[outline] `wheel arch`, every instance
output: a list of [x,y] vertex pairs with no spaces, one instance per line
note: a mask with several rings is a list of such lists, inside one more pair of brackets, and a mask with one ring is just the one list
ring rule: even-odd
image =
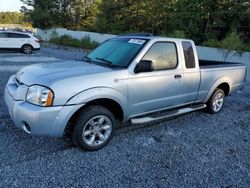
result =
[[105,98],[98,98],[100,99],[95,99],[90,101],[86,103],[75,112],[72,116],[69,121],[77,117],[81,111],[89,107],[90,106],[102,106],[106,108],[111,111],[118,120],[122,121],[124,117],[124,113],[122,108],[120,104],[114,100],[113,99]]
[[217,88],[222,89],[224,92],[225,96],[228,96],[230,91],[230,87],[228,83],[224,82],[225,83],[222,83],[215,88]]
[[82,111],[86,109],[91,106],[101,106],[107,108],[110,112],[114,114],[115,118],[120,122],[122,122],[124,119],[124,112],[120,104],[116,101],[112,99],[106,98],[99,98],[97,99],[96,99],[89,101],[76,110],[70,118],[64,130],[64,134],[71,133],[74,127],[74,121],[78,118]]
[[231,86],[232,86],[231,82],[229,78],[222,77],[217,80],[215,82],[210,89],[205,99],[204,98],[204,103],[208,102],[208,101],[214,92],[216,88],[222,89],[224,91],[225,95],[225,96],[229,96],[231,91]]
[[29,44],[30,43],[26,43],[22,45],[21,48],[22,50],[24,46],[27,45],[31,46],[33,50],[34,50],[34,49],[33,45]]

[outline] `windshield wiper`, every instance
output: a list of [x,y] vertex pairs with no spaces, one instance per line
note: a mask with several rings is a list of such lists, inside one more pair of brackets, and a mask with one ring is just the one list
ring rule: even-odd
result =
[[90,57],[86,56],[83,58],[84,63],[85,62],[91,63],[92,61],[92,59]]
[[112,62],[108,60],[103,58],[98,58],[98,57],[95,59],[100,60],[109,64],[113,65],[113,62]]
[[104,58],[97,58],[99,57],[95,58],[95,59],[100,60],[106,64],[104,65],[107,65],[112,68],[121,67],[123,67],[118,65],[113,64],[113,62],[108,60]]

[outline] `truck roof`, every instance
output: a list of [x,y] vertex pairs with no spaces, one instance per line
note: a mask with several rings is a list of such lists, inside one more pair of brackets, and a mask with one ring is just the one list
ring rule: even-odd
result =
[[23,31],[19,31],[7,30],[0,30],[0,33],[7,33],[5,32],[10,33],[22,34],[33,35],[32,33],[27,32]]
[[193,42],[193,41],[189,39],[175,38],[168,37],[156,36],[148,36],[132,35],[125,35],[123,36],[118,36],[118,38],[135,38],[139,39],[154,40],[164,40],[162,39],[167,40],[173,40],[177,42],[186,41],[188,41]]

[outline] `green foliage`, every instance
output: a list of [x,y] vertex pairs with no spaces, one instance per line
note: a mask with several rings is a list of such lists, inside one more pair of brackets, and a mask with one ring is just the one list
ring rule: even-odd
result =
[[76,30],[92,30],[94,27],[96,20],[96,15],[98,10],[97,7],[97,3],[94,2],[96,1],[90,0],[74,0],[72,1],[71,2],[71,7],[73,10],[71,14],[70,13],[71,17],[69,20],[68,27],[69,28]]
[[214,47],[219,48],[220,46],[220,42],[218,40],[214,39],[209,39],[202,44],[202,45],[210,47]]
[[239,53],[240,53],[244,51],[250,51],[250,46],[244,43],[241,39],[239,34],[237,34],[236,30],[232,30],[234,31],[229,32],[227,36],[223,39],[221,41],[214,39],[210,39],[204,42],[203,44],[204,46],[215,47],[225,49],[229,51],[235,50]]
[[164,36],[176,38],[186,38],[186,35],[184,31],[178,30],[176,30],[172,33],[171,33],[164,35]]
[[[22,7],[22,12],[24,12],[27,19],[31,20],[34,26],[42,29],[46,29],[54,27],[63,27],[74,30],[93,30],[96,20],[96,15],[98,11],[97,6],[99,1],[91,0],[20,0],[27,5]],[[28,9],[28,5],[29,6],[33,7],[33,9]]]
[[85,37],[80,40],[73,38],[70,36],[64,35],[60,37],[57,36],[50,39],[50,42],[61,45],[65,45],[73,47],[82,48],[88,50],[90,50],[98,46],[100,44],[96,42],[91,40],[90,37]]
[[246,48],[246,46],[244,45],[236,31],[233,31],[229,33],[226,37],[226,38],[221,41],[220,41],[219,45],[220,43],[219,47],[226,49],[231,48],[229,49],[240,51],[244,51]]
[[100,12],[97,17],[97,29],[100,33],[104,31],[116,34],[127,32],[150,32],[160,34],[163,29],[165,19],[169,15],[168,11],[170,6],[172,3],[171,1],[167,1],[159,0],[161,1],[151,0],[144,1],[138,0],[119,0],[115,1],[111,0],[105,0],[99,5]]
[[21,24],[23,21],[23,14],[22,14],[18,12],[0,12],[0,24]]
[[58,38],[59,36],[57,32],[55,31],[57,30],[53,30],[51,35],[50,38]]
[[33,24],[33,27],[45,29],[47,29],[57,25],[57,22],[59,18],[58,12],[57,8],[58,8],[57,0],[20,0],[25,4],[33,7],[33,9],[29,9],[23,6],[21,11],[25,14],[25,18],[30,20]]
[[1,27],[16,27],[23,28],[21,27],[29,28],[31,27],[31,23],[26,20],[24,14],[17,12],[0,12],[0,21]]
[[[245,45],[250,43],[250,5],[249,0],[177,0],[143,0],[55,0],[21,0],[27,5],[33,7],[33,9],[22,8],[25,13],[25,18],[30,19],[35,27],[39,27],[43,29],[55,27],[62,27],[75,30],[85,30],[116,34],[144,32],[154,33],[156,35],[161,35],[184,38],[189,38],[193,40],[198,44],[204,44],[219,47],[222,40],[229,37],[229,33],[233,30],[238,34],[239,40]],[[241,47],[237,46],[232,48],[240,49]]]

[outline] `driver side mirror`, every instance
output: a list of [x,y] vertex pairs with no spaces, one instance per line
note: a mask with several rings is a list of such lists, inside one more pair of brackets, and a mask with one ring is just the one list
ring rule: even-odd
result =
[[137,65],[134,71],[135,73],[146,72],[152,72],[154,70],[153,61],[149,60],[141,60]]

